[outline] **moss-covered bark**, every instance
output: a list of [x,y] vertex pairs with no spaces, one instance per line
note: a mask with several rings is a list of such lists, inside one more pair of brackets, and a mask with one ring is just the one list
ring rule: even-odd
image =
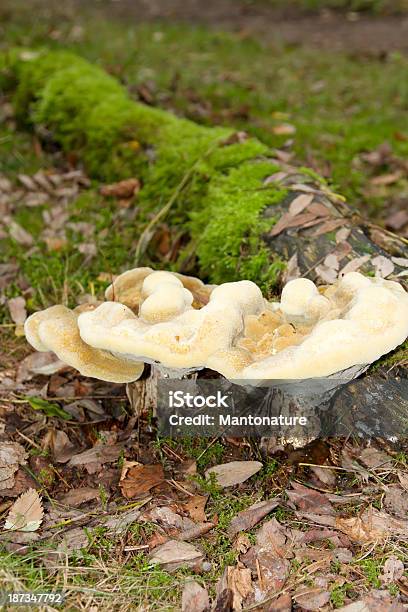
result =
[[[349,251],[342,254],[341,267],[349,260],[366,255],[391,254],[406,257],[408,252],[406,242],[374,229],[352,214],[342,201],[330,191],[322,180],[308,171],[288,166],[275,158],[273,152],[256,139],[243,137],[223,128],[207,128],[160,110],[133,101],[125,88],[105,71],[70,53],[59,51],[27,52],[16,50],[0,57],[0,86],[14,89],[14,103],[19,119],[35,126],[40,133],[48,130],[65,151],[78,153],[90,174],[104,180],[116,180],[136,175],[144,181],[138,204],[147,223],[152,214],[164,208],[171,225],[180,225],[190,235],[190,243],[181,254],[177,266],[186,268],[186,262],[197,257],[201,275],[213,282],[250,278],[267,290],[272,290],[286,261],[296,253],[301,273],[315,279],[317,267],[329,253],[338,252],[334,228],[350,228]],[[276,237],[270,234],[274,224],[284,214],[295,197],[306,192],[314,194],[314,203],[325,206],[328,214],[316,224],[307,222],[283,231]],[[372,258],[367,258],[362,270],[373,274]]]

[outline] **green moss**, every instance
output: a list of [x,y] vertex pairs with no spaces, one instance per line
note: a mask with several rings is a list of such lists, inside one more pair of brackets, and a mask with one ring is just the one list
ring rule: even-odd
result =
[[273,286],[284,264],[280,261],[271,261],[271,253],[262,244],[262,234],[271,227],[271,219],[263,218],[262,213],[265,208],[283,200],[287,191],[278,186],[262,187],[263,180],[277,169],[268,160],[258,162],[247,162],[214,179],[210,184],[204,205],[200,211],[192,214],[191,231],[193,238],[197,243],[197,251],[202,271],[210,277],[213,282],[224,282],[244,278],[256,281],[267,293]]
[[[199,239],[198,256],[202,271],[214,282],[251,278],[268,290],[274,284],[283,264],[279,261],[271,262],[269,252],[262,246],[261,235],[270,225],[270,221],[262,218],[262,209],[281,199],[286,192],[278,188],[261,186],[263,179],[277,169],[267,161],[268,147],[254,138],[234,142],[232,130],[225,128],[208,128],[133,101],[123,86],[101,69],[70,53],[56,51],[40,52],[29,55],[25,54],[15,68],[18,78],[18,85],[14,100],[18,116],[29,116],[32,123],[46,127],[65,151],[77,151],[91,174],[105,180],[115,180],[133,175],[139,176],[145,182],[139,198],[142,219],[148,219],[148,213],[161,208],[176,191],[177,197],[169,215],[173,225],[188,223],[193,239]],[[184,188],[177,191],[181,182]]]

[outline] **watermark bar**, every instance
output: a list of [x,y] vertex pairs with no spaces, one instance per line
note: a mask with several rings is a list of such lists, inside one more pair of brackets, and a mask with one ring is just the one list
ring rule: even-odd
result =
[[159,431],[163,435],[175,437],[187,436],[278,437],[307,441],[312,438],[354,436],[364,439],[376,437],[391,440],[408,438],[408,382],[405,378],[397,382],[371,376],[367,379],[363,378],[347,382],[332,377],[299,381],[273,381],[267,386],[260,386],[255,380],[245,384],[236,384],[225,379],[163,380],[158,382],[158,403],[157,414]]

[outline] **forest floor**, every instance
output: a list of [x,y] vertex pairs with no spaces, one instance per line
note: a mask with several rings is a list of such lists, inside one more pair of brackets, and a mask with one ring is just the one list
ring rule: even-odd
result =
[[[39,531],[0,533],[0,591],[64,590],[69,609],[179,610],[182,597],[194,596],[191,578],[207,589],[220,611],[229,609],[217,584],[226,567],[233,568],[225,578],[234,596],[236,609],[327,610],[364,600],[369,609],[399,610],[397,601],[408,601],[408,580],[403,565],[407,560],[408,453],[401,445],[347,441],[319,441],[302,450],[274,447],[267,449],[250,440],[160,439],[146,414],[134,430],[124,387],[98,383],[31,352],[20,332],[24,313],[59,302],[79,304],[100,295],[114,273],[127,268],[139,234],[137,197],[124,200],[102,196],[99,183],[89,179],[75,155],[65,157],[54,145],[15,121],[10,99],[2,95],[0,102],[0,519],[6,518],[15,499],[30,487],[40,491],[45,518]],[[126,85],[134,98],[208,125],[226,125],[249,132],[296,161],[323,173],[359,210],[390,229],[408,237],[407,39],[403,17],[341,14],[295,15],[268,5],[206,2],[205,13],[197,3],[174,3],[165,16],[161,3],[121,2],[97,12],[70,4],[53,8],[51,3],[4,2],[0,7],[0,51],[15,45],[69,48],[104,67]],[[203,477],[209,467],[234,460],[262,462],[260,471],[230,489]],[[155,266],[166,261],[170,227],[155,238],[159,254]],[[168,560],[154,565],[150,556],[169,541]],[[195,603],[184,609],[197,611],[206,594],[197,590]],[[263,515],[253,504],[266,500]],[[128,461],[141,461],[148,469],[130,465]],[[32,496],[24,513],[36,506]],[[8,300],[23,296],[26,302],[12,302]],[[186,567],[173,567],[184,559]]]

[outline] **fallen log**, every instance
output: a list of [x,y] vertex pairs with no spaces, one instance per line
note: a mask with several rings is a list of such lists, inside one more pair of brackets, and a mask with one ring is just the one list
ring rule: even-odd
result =
[[[354,210],[315,173],[288,163],[287,157],[245,134],[222,128],[207,128],[157,109],[133,101],[124,87],[100,68],[73,54],[62,52],[12,50],[0,57],[0,87],[15,90],[13,100],[18,119],[34,128],[41,137],[55,141],[68,153],[74,152],[85,164],[89,173],[104,180],[115,180],[137,176],[143,184],[138,201],[146,224],[136,252],[129,265],[141,264],[148,257],[150,240],[164,219],[183,234],[185,245],[173,267],[181,272],[194,272],[213,283],[244,279],[254,280],[268,296],[278,291],[282,279],[304,276],[321,283],[328,283],[347,271],[358,270],[369,275],[378,274],[407,284],[408,241],[370,223]],[[395,432],[406,432],[407,391],[398,381],[407,378],[407,344],[390,361],[400,366],[389,370],[389,359],[383,359],[382,378],[394,383],[388,417],[396,422]],[[355,388],[354,403],[363,405],[374,385],[370,371]],[[306,409],[291,398],[289,412]],[[367,410],[371,411],[372,397],[378,402],[385,391],[378,391],[371,397]],[[371,428],[367,435],[375,435]]]

